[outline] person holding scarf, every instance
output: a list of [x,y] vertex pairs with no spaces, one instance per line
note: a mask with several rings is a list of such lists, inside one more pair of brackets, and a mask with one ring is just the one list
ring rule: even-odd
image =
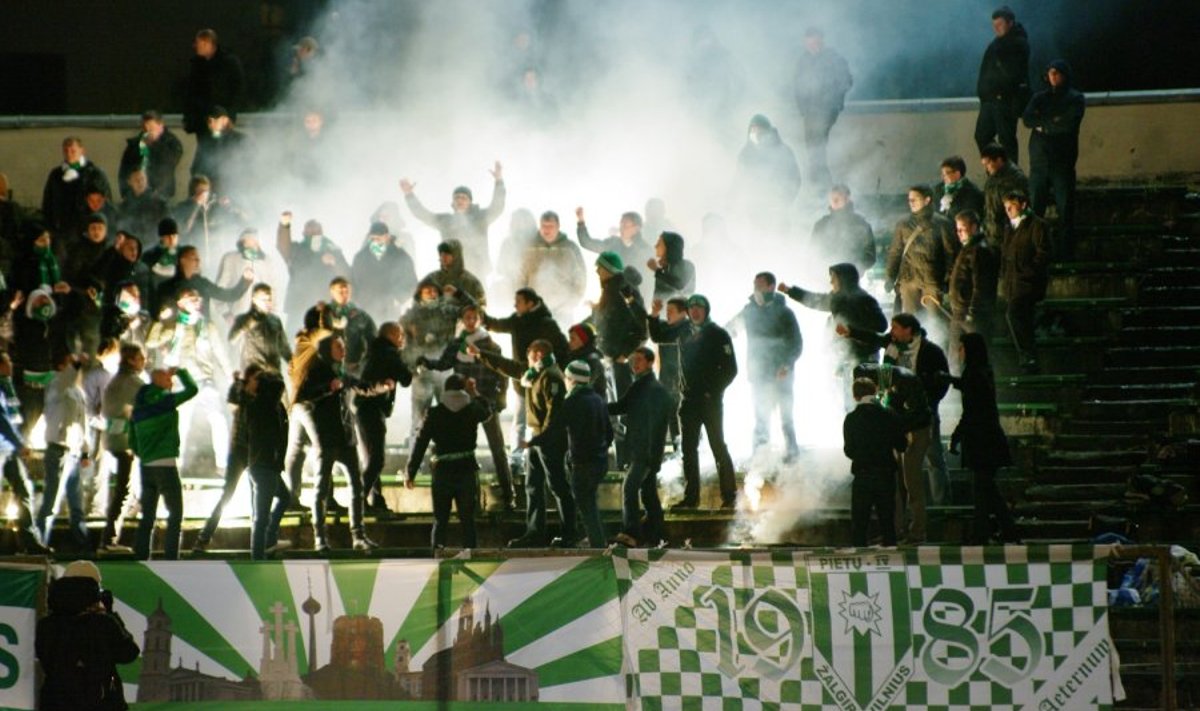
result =
[[956,155],[945,158],[940,164],[941,182],[933,186],[933,203],[936,211],[951,220],[955,220],[957,215],[967,210],[971,210],[978,214],[984,214],[985,197],[982,189],[968,178],[965,160],[961,156]]
[[414,262],[410,253],[400,246],[385,222],[377,221],[371,224],[366,240],[362,247],[354,256],[350,277],[357,288],[361,305],[366,312],[379,319],[394,320],[402,310],[404,303],[416,287],[417,281]]
[[160,311],[169,305],[175,294],[185,287],[194,289],[201,296],[201,314],[208,319],[212,312],[210,306],[211,299],[226,302],[234,302],[240,300],[249,290],[254,278],[254,271],[249,266],[243,269],[240,281],[229,287],[221,287],[201,274],[201,256],[197,248],[189,245],[179,248],[175,276],[159,286],[151,313]]
[[90,192],[98,192],[108,200],[113,199],[108,177],[100,167],[88,159],[82,140],[76,136],[67,136],[62,143],[63,162],[52,170],[47,177],[43,190],[42,213],[49,229],[62,247],[79,237],[85,229],[86,219],[93,210],[88,208],[86,197]]

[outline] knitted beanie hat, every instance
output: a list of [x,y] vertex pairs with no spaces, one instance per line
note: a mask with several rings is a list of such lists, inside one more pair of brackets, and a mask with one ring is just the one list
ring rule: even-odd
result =
[[578,323],[568,328],[568,335],[574,335],[585,345],[591,344],[595,336],[595,329],[590,323]]
[[624,265],[620,255],[612,251],[605,251],[600,254],[595,263],[598,266],[604,269],[611,274],[621,274],[624,270]]
[[584,360],[574,360],[568,366],[565,375],[566,379],[575,385],[591,383],[592,372],[590,364]]

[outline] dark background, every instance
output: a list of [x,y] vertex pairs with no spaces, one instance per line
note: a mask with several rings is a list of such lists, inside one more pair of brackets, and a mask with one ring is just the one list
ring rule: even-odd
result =
[[[379,36],[342,38],[332,46],[352,45],[394,86],[405,70],[389,60],[404,54],[405,39],[428,29],[419,19],[433,1],[207,0],[199,2],[5,0],[0,6],[0,114],[130,114],[149,107],[178,112],[180,79],[186,74],[193,34],[201,27],[216,28],[224,46],[242,59],[248,77],[248,109],[269,109],[280,97],[278,78],[296,39],[314,33],[327,45],[338,25],[321,21],[328,11],[371,13]],[[534,28],[547,76],[556,76],[558,87],[581,86],[609,48],[604,45],[610,35],[591,27],[580,8],[599,13],[608,24],[628,17],[633,25],[649,9],[678,12],[678,23],[647,22],[623,32],[645,42],[685,42],[696,25],[708,24],[752,73],[765,58],[741,49],[768,47],[787,66],[799,50],[802,28],[815,23],[825,27],[829,43],[849,58],[857,80],[849,99],[892,99],[972,96],[979,59],[990,36],[990,15],[995,3],[978,0],[845,0],[835,3],[697,1],[693,2],[610,0],[491,0],[510,4],[518,25]],[[1200,1],[1130,2],[1126,0],[1066,0],[1062,2],[1011,2],[1012,7],[1031,35],[1034,72],[1055,56],[1067,57],[1074,65],[1081,89],[1092,92],[1169,89],[1200,87]],[[761,72],[773,82],[785,72]],[[732,14],[745,22],[732,25],[727,20]]]

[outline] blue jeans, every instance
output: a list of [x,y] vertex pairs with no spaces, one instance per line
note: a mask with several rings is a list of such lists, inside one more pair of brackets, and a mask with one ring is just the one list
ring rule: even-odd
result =
[[166,536],[164,543],[164,559],[176,561],[179,557],[182,517],[183,519],[181,482],[177,466],[142,466],[141,470],[142,490],[140,499],[141,511],[134,547],[135,556],[141,560],[149,560],[151,551],[153,530],[156,521],[159,498],[162,498],[168,513]]
[[253,509],[253,520],[251,536],[251,547],[252,559],[261,560],[265,558],[265,547],[277,543],[280,522],[290,503],[291,497],[279,471],[267,466],[253,465],[249,470],[252,491]]
[[43,496],[36,523],[45,545],[49,545],[55,516],[59,506],[60,482],[64,488],[69,511],[70,530],[75,543],[85,548],[90,548],[85,521],[82,486],[78,456],[59,444],[48,443],[45,452],[45,472]]

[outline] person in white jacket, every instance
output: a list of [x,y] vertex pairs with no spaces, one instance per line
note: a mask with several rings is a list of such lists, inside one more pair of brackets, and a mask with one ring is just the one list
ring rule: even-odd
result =
[[81,370],[79,362],[73,354],[64,352],[56,355],[54,362],[56,372],[46,388],[45,399],[45,471],[43,499],[36,522],[45,545],[49,545],[55,516],[60,504],[61,496],[65,493],[69,510],[70,532],[75,544],[85,552],[90,552],[91,544],[87,534],[80,469],[91,465],[86,436],[87,418],[86,400],[81,385]]

